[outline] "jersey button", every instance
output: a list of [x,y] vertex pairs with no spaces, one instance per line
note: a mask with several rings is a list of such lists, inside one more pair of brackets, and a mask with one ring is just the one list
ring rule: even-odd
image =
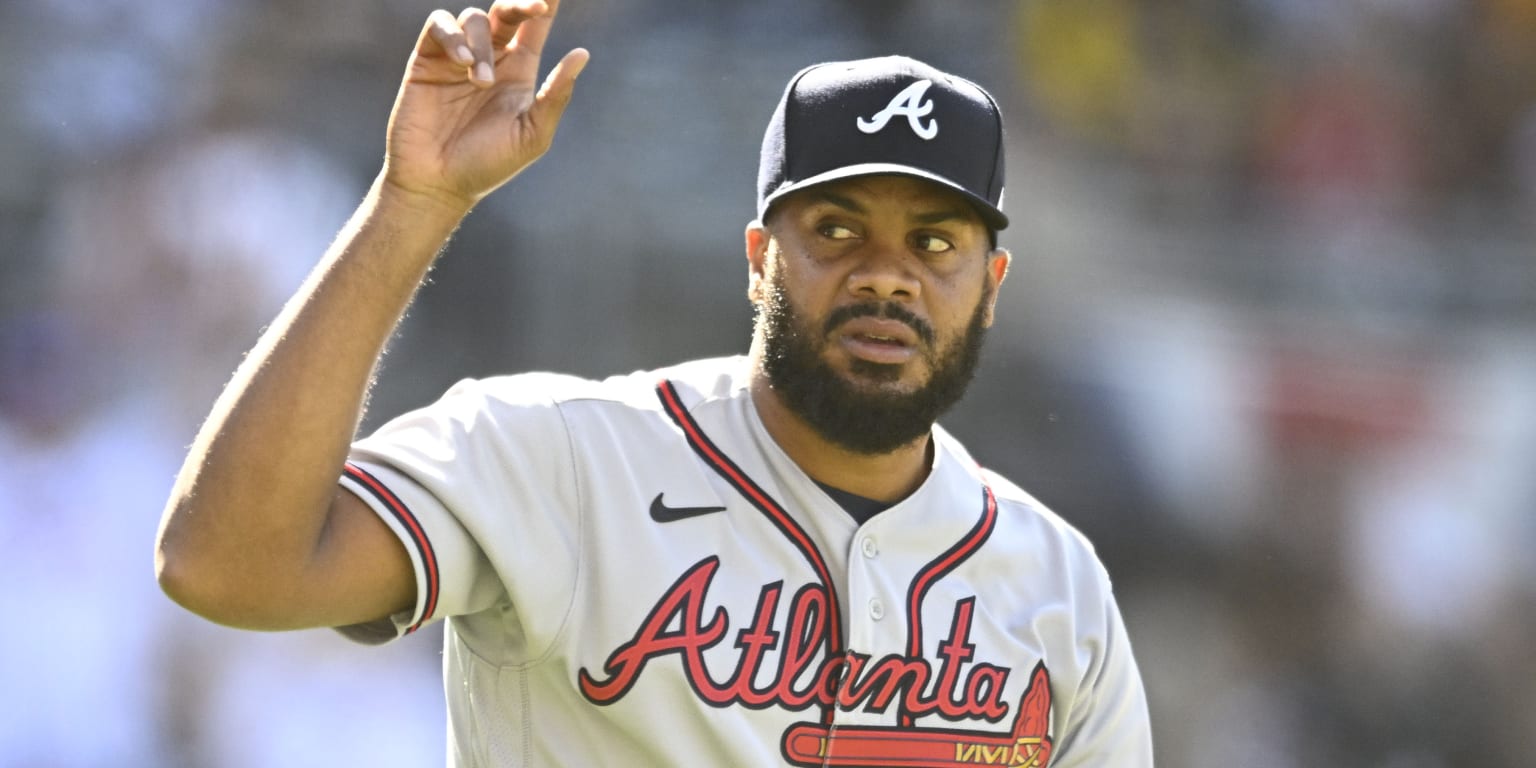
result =
[[879,551],[873,537],[863,537],[861,544],[861,548],[863,555],[867,558],[875,558]]
[[879,598],[874,598],[869,601],[868,606],[869,615],[876,620],[882,619],[885,613],[883,603]]

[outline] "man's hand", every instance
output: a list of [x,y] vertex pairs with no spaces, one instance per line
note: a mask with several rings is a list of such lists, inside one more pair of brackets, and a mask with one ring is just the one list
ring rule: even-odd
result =
[[455,17],[443,10],[432,12],[421,33],[391,114],[383,179],[386,190],[465,210],[532,163],[548,149],[563,111],[571,98],[576,77],[588,61],[588,51],[578,48],[567,53],[535,91],[542,50],[558,8],[559,0],[499,0],[487,11],[470,7]]

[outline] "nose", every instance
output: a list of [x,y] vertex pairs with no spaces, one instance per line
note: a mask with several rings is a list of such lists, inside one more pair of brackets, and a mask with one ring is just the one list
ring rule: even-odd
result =
[[893,299],[909,301],[917,298],[922,287],[915,272],[916,258],[906,250],[904,244],[872,239],[865,246],[856,265],[848,277],[848,288],[850,292],[863,299],[889,300]]

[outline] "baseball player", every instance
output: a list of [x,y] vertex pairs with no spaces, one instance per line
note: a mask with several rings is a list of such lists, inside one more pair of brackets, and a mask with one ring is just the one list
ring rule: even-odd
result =
[[762,141],[756,217],[745,229],[745,250],[756,323],[748,354],[593,381],[542,373],[462,381],[437,401],[352,442],[379,351],[448,235],[472,206],[547,150],[588,53],[568,52],[536,90],[535,77],[557,0],[506,0],[485,11],[431,14],[420,37],[392,113],[385,166],[357,215],[236,374],[193,447],[162,521],[156,560],[162,585],[174,599],[217,622],[262,629],[332,626],[360,642],[382,642],[443,619],[451,766],[1151,766],[1145,695],[1107,575],[1083,537],[1019,488],[981,467],[934,419],[960,397],[975,367],[1010,255],[994,244],[1003,214],[1003,129],[996,103],[980,86],[903,57],[808,66],[789,81]]

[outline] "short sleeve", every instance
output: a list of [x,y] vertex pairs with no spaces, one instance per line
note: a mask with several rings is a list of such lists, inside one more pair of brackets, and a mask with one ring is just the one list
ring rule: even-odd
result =
[[1106,589],[1103,603],[1105,632],[1096,664],[1090,668],[1088,679],[1072,709],[1075,715],[1058,741],[1059,759],[1052,759],[1051,768],[1083,768],[1112,765],[1128,768],[1153,768],[1150,718],[1141,676],[1113,593]]
[[537,378],[503,377],[495,380],[462,380],[432,405],[401,415],[354,444],[339,484],[369,505],[403,543],[416,573],[417,595],[415,606],[384,621],[337,629],[347,638],[369,644],[395,639],[437,619],[486,611],[508,597],[492,558],[518,557],[512,546],[536,553],[564,544],[558,534],[553,542],[540,540],[542,531],[563,529],[557,521],[546,525],[521,522],[533,516],[560,517],[557,510],[574,506],[569,455],[569,439],[557,407]]

